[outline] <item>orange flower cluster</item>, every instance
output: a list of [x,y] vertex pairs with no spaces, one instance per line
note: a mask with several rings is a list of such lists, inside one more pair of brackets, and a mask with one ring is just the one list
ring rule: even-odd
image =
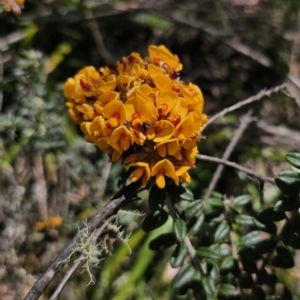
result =
[[55,228],[60,227],[62,223],[63,220],[62,217],[58,216],[54,217],[48,217],[47,219],[40,221],[36,222],[35,226],[38,231],[43,230],[50,227]]
[[0,0],[0,4],[2,4],[4,8],[4,11],[9,12],[13,11],[16,14],[21,14],[21,8],[23,5],[25,1],[26,0]]
[[67,80],[64,86],[64,95],[68,100],[66,104],[71,118],[74,123],[78,124],[87,137],[87,141],[94,143],[103,151],[107,152],[113,162],[123,158],[125,164],[135,168],[131,179],[134,182],[142,178],[142,186],[146,186],[151,177],[155,177],[157,186],[161,188],[165,188],[165,176],[171,178],[179,186],[179,178],[186,182],[190,182],[190,177],[187,172],[190,168],[194,168],[195,157],[198,152],[196,143],[199,139],[199,133],[208,118],[202,113],[204,103],[202,94],[197,85],[179,80],[179,72],[183,68],[177,56],[173,54],[164,46],[156,46],[152,45],[148,47],[149,57],[142,59],[138,53],[132,53],[117,63],[116,67],[107,67],[96,69],[91,66],[81,69],[74,77]]

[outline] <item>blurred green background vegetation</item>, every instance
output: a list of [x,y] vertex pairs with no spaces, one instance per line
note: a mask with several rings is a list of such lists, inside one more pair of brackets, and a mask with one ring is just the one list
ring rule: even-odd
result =
[[[124,169],[121,164],[110,165],[107,156],[85,141],[83,135],[69,120],[62,91],[64,81],[84,66],[91,65],[98,67],[113,64],[122,57],[134,51],[146,57],[148,44],[163,44],[178,55],[184,66],[181,78],[198,84],[205,97],[205,113],[210,116],[235,103],[268,88],[287,82],[292,98],[280,93],[251,106],[256,120],[250,124],[231,155],[230,160],[269,176],[276,176],[286,165],[283,158],[288,151],[300,149],[300,53],[299,14],[300,0],[194,0],[184,1],[168,0],[154,1],[136,0],[128,1],[26,0],[20,16],[0,10],[0,230],[0,298],[4,300],[21,299],[57,254],[78,231],[77,224],[90,217],[119,189],[117,183]],[[77,272],[61,294],[60,299],[177,299],[170,283],[176,272],[168,263],[170,253],[166,250],[163,256],[148,249],[148,241],[159,232],[147,234],[140,229],[141,218],[130,214],[123,214],[118,221],[131,236],[130,243],[133,252],[130,256],[126,245],[117,245],[98,268],[93,269],[97,284],[86,286],[89,280],[86,273]],[[211,125],[202,133],[205,137],[199,144],[201,154],[221,157],[234,134],[241,116],[247,113],[250,108],[246,106]],[[248,192],[255,199],[259,199],[259,186],[242,174],[226,167],[225,174],[219,181],[216,190],[228,197]],[[202,197],[216,168],[215,164],[199,161],[196,169],[191,172],[192,182],[190,186],[196,198]],[[282,279],[297,295],[300,278],[298,258],[297,267]],[[50,217],[60,216],[64,220],[59,228],[49,226],[39,231],[35,223]],[[146,192],[131,208],[148,212]],[[269,204],[278,197],[277,189],[268,185],[265,190]],[[47,300],[62,277],[58,277],[42,298]],[[166,223],[158,232],[168,231],[170,224]]]

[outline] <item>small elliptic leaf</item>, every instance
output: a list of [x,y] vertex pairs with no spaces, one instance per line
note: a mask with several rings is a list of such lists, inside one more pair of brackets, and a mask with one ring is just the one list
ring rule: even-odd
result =
[[255,225],[254,220],[255,219],[251,216],[240,214],[241,215],[236,215],[234,218],[234,223],[237,224],[247,226],[245,225],[251,226]]
[[251,202],[252,198],[250,195],[241,195],[237,197],[233,200],[233,205],[242,206],[244,206]]
[[186,246],[182,243],[181,243],[177,245],[177,246],[173,252],[170,262],[171,266],[174,268],[176,268],[182,265],[184,261],[188,254],[188,250]]
[[194,217],[199,217],[201,215],[202,211],[203,204],[202,200],[198,200],[191,202],[184,210],[184,214],[186,218],[186,219],[190,219]]
[[232,252],[231,253],[231,249],[229,245],[224,243],[225,244],[221,244],[219,248],[219,250],[220,256],[225,257],[230,256]]
[[264,254],[270,252],[271,252],[275,249],[276,245],[276,241],[275,243],[274,239],[267,239],[260,242],[255,245],[255,252],[258,254]]
[[277,227],[273,222],[261,219],[262,218],[258,218],[258,220],[256,220],[257,224],[260,224],[260,226],[256,226],[263,231],[267,232],[271,234],[273,234],[277,232]]
[[210,198],[205,201],[205,202],[210,205],[216,207],[223,208],[224,206],[224,201],[222,199],[218,198]]
[[297,196],[299,192],[300,187],[300,183],[299,174],[296,172],[292,170],[287,170],[282,172],[281,172],[275,180],[277,186],[285,193],[289,195]]
[[158,188],[156,184],[152,186],[152,187],[150,190],[149,197],[148,202],[149,200],[149,206],[152,212],[158,210],[163,207],[166,197],[166,191],[167,190]]
[[201,214],[196,220],[196,221],[189,230],[188,233],[192,235],[195,235],[199,233],[204,222],[204,218],[205,218],[204,214]]
[[174,219],[173,226],[173,228],[175,235],[179,241],[182,241],[186,235],[187,231],[187,226],[185,221],[181,219]]
[[220,223],[215,232],[214,237],[214,238],[216,242],[221,241],[228,237],[230,231],[230,227],[227,222],[223,221],[225,222]]
[[180,288],[191,281],[194,277],[196,273],[196,271],[192,265],[188,264],[187,264],[182,267],[174,278],[172,282],[173,286],[177,289]]
[[283,228],[282,231],[282,235],[281,233],[283,243],[288,246],[290,246],[296,249],[300,249],[300,239],[299,234],[298,236],[295,232],[296,227],[295,229],[292,225],[293,224],[287,223],[286,223]]
[[257,260],[261,258],[261,255],[256,252],[254,247],[245,247],[241,248],[238,252],[239,256],[242,258],[246,259],[251,258],[253,260]]
[[300,169],[300,153],[298,152],[290,152],[292,153],[288,153],[285,158],[286,158],[287,161],[293,166],[299,169]]
[[181,185],[177,186],[174,184],[173,184],[168,187],[168,193],[174,198],[178,200],[192,201],[194,200],[194,196],[191,190],[186,187],[187,186]]
[[285,219],[286,216],[284,212],[276,211],[275,211],[273,207],[269,207],[262,210],[258,213],[258,218],[261,220],[263,220],[271,222],[277,222],[282,220]]
[[271,262],[274,267],[285,268],[293,268],[294,266],[294,259],[292,255],[288,249],[282,246],[277,246],[276,249],[277,254],[271,261]]
[[215,288],[212,278],[207,276],[203,276],[201,279],[201,282],[204,289],[207,295],[207,299],[214,299],[216,298],[213,298],[214,294]]
[[244,246],[255,246],[255,245],[263,240],[263,238],[260,232],[258,231],[252,231],[247,234],[243,236],[242,236],[241,240],[241,244]]
[[220,258],[219,253],[208,247],[198,247],[196,253],[197,251],[197,255],[203,259],[206,258],[206,259],[210,259],[215,260]]
[[235,260],[231,257],[229,257],[225,259],[222,262],[221,266],[221,270],[224,274],[224,272],[228,272],[229,271],[235,267]]
[[291,211],[297,208],[298,206],[297,202],[296,201],[296,197],[293,201],[290,197],[286,197],[285,199],[280,200],[279,199],[275,205],[274,210],[280,212]]
[[149,213],[145,218],[142,224],[142,228],[145,232],[149,232],[163,225],[167,220],[169,216],[167,212],[165,210],[161,209]]
[[169,233],[162,234],[155,238],[149,243],[149,247],[151,250],[160,251],[166,248],[173,246],[177,241],[176,237],[173,232]]
[[237,288],[234,286],[230,284],[228,284],[224,283],[220,285],[218,290],[219,294],[220,295],[226,297],[230,297],[234,296],[237,291]]

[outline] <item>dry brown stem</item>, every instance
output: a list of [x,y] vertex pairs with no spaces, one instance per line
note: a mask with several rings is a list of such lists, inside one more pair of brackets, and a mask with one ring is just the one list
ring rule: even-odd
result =
[[260,100],[264,98],[265,97],[269,97],[273,94],[277,93],[286,89],[286,83],[282,84],[267,90],[263,90],[261,91],[257,94],[237,103],[227,108],[226,108],[220,112],[209,118],[207,123],[204,126],[203,130],[217,119],[222,117],[228,113],[236,110],[239,109],[244,106]]
[[197,159],[205,161],[208,161],[220,164],[234,168],[247,174],[252,177],[259,179],[259,180],[271,183],[275,184],[274,183],[274,178],[269,177],[255,172],[252,170],[241,166],[233,162],[232,162],[215,157],[205,155],[201,154],[198,154],[196,157]]

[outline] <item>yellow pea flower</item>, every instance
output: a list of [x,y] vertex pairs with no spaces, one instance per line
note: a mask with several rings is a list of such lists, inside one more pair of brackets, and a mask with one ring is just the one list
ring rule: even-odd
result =
[[123,153],[123,151],[127,151],[134,141],[134,139],[130,131],[124,126],[120,126],[113,131],[110,138],[110,143],[111,147],[118,151],[118,152]]
[[117,100],[113,100],[106,104],[106,105],[103,110],[103,116],[107,119],[108,119],[107,123],[109,128],[114,128],[118,126],[123,125],[126,119],[125,109],[123,104],[122,102]]
[[154,167],[152,168],[151,173],[151,177],[156,176],[156,183],[159,188],[163,189],[165,186],[165,180],[164,176],[167,176],[173,179],[176,185],[179,185],[179,179],[175,172],[175,170],[174,166],[169,160],[165,159],[156,163]]
[[136,162],[138,163],[134,163],[130,164],[130,167],[136,167],[136,168],[133,173],[131,178],[132,182],[135,182],[142,178],[142,187],[144,187],[148,184],[150,177],[150,168],[148,163],[142,162]]
[[182,70],[182,65],[179,60],[177,56],[177,55],[172,54],[165,46],[161,45],[157,47],[157,46],[152,45],[148,47],[148,51],[151,59],[154,63],[159,64],[163,63],[162,62],[166,64],[166,68],[169,70],[178,72]]
[[153,140],[154,142],[158,143],[166,141],[170,139],[174,133],[175,129],[173,124],[170,122],[166,120],[162,120],[158,121],[153,125],[146,130],[146,135],[149,140]]

